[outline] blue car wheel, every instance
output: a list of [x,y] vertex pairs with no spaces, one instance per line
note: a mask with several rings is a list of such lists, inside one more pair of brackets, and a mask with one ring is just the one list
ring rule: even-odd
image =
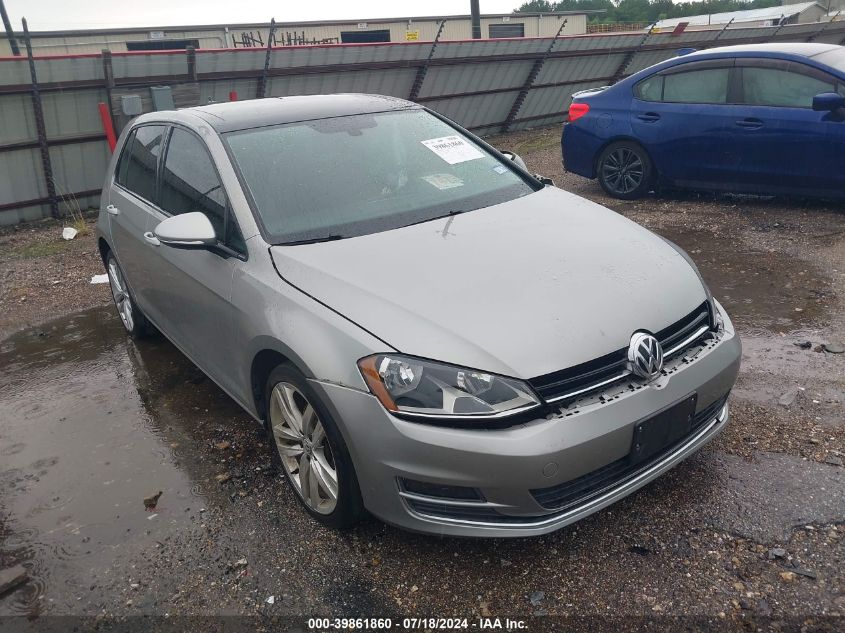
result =
[[654,172],[652,163],[648,155],[640,145],[632,142],[623,141],[610,144],[600,155],[597,166],[598,178],[600,184],[606,193],[614,198],[631,200],[642,197],[651,189]]

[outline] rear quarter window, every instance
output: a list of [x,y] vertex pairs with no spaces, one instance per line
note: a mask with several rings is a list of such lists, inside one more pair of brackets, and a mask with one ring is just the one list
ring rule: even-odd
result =
[[663,96],[664,75],[654,75],[643,80],[636,84],[634,93],[637,98],[644,101],[648,101],[657,102],[662,100]]
[[133,129],[130,133],[126,141],[123,146],[118,162],[115,175],[115,179],[118,184],[125,186],[126,182],[126,173],[128,169],[129,161],[129,155],[131,151],[131,147],[135,136],[135,132]]

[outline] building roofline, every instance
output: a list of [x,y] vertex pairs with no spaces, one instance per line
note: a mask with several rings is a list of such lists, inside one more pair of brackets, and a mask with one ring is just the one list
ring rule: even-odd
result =
[[[174,32],[223,30],[260,29],[269,28],[269,22],[257,22],[187,25],[114,27],[85,29],[51,30],[30,30],[30,36],[36,37],[87,35],[107,33],[146,33],[152,31]],[[405,21],[427,22],[432,21],[470,19],[471,15],[461,15],[396,17],[392,18],[353,18],[346,20],[336,20],[276,22],[277,31],[283,28],[332,26],[355,23],[380,24]],[[498,18],[509,17],[513,18],[532,17],[565,17],[573,15],[588,15],[605,14],[606,9],[569,11],[481,14],[481,18]],[[23,31],[14,31],[14,37],[23,37]],[[0,31],[0,39],[8,39],[5,32]]]
[[762,8],[699,14],[674,18],[669,18],[656,22],[657,28],[674,26],[681,22],[690,21],[688,28],[693,29],[698,26],[721,25],[727,22],[692,22],[699,18],[719,19],[725,20],[730,16],[736,24],[779,18],[790,18],[800,14],[816,6],[823,10],[827,9],[819,1],[808,0],[800,3],[777,5]]

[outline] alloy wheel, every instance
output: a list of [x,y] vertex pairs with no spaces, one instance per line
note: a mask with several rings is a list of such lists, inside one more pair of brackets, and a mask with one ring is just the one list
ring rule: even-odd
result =
[[134,327],[134,318],[132,306],[125,281],[119,266],[113,257],[109,259],[107,271],[111,289],[113,296],[119,315],[124,326],[128,332],[132,332]]
[[609,188],[618,194],[628,194],[638,188],[642,183],[645,171],[642,158],[632,149],[625,147],[620,147],[608,154],[602,165],[602,177]]
[[334,511],[338,500],[338,479],[335,459],[323,425],[315,409],[298,388],[289,382],[279,382],[272,390],[269,415],[273,436],[286,474],[296,491],[310,509],[321,514],[329,514]]

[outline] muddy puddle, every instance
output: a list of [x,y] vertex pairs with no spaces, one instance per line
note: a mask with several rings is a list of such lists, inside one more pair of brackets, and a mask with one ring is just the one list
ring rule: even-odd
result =
[[[25,331],[0,344],[0,564],[22,563],[29,569],[30,583],[0,601],[0,615],[11,613],[37,615],[50,603],[67,599],[82,587],[93,591],[99,581],[92,569],[105,569],[130,551],[156,548],[167,535],[202,520],[209,495],[224,495],[214,478],[220,465],[191,453],[195,443],[211,440],[208,429],[236,418],[246,421],[239,409],[165,340],[136,344],[127,339],[111,307],[85,312],[38,329]],[[154,510],[147,511],[143,499],[162,493]]]
[[663,227],[654,230],[679,245],[693,258],[715,297],[725,306],[743,336],[767,335],[772,332],[805,335],[812,333],[820,319],[824,319],[835,303],[831,281],[824,273],[812,264],[791,258],[783,252],[768,252],[747,247],[729,236],[718,236],[708,230],[668,227]]

